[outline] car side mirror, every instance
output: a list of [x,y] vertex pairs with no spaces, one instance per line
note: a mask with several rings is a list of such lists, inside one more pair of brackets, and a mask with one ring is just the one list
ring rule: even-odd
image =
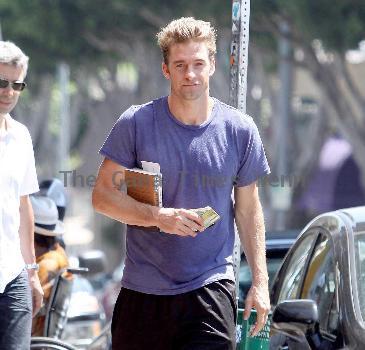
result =
[[286,300],[278,304],[274,309],[272,319],[273,325],[272,323],[273,328],[294,340],[299,341],[305,337],[308,339],[313,334],[318,332],[318,314],[317,305],[313,300],[301,299],[296,300]]
[[105,272],[106,268],[106,259],[105,255],[102,251],[98,250],[91,250],[85,252],[78,256],[79,262],[79,267],[88,268],[88,274],[92,275],[98,273]]

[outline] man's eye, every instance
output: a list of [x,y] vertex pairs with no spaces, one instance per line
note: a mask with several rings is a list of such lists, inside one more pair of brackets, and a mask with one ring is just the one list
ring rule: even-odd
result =
[[182,68],[184,66],[181,64],[177,64],[176,67],[178,68]]

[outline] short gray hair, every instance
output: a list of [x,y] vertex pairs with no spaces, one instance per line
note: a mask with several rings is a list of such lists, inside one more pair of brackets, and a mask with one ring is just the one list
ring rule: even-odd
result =
[[29,57],[25,55],[21,49],[12,42],[8,41],[0,41],[0,63],[12,65],[23,68],[25,75],[24,74],[25,77],[27,73]]

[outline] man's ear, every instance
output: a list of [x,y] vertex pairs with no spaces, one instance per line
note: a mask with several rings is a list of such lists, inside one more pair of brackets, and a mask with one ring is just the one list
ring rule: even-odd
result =
[[209,76],[212,76],[214,74],[216,65],[215,57],[213,57],[210,59],[210,63]]
[[164,76],[168,81],[170,78],[170,74],[167,64],[164,62],[162,62],[162,71]]

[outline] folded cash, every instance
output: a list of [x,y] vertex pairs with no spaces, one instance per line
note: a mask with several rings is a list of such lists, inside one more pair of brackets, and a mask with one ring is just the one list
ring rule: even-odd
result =
[[220,219],[220,217],[218,213],[213,209],[209,206],[202,208],[193,209],[191,210],[195,212],[203,219],[204,223],[203,224],[205,228],[207,228],[211,226]]

